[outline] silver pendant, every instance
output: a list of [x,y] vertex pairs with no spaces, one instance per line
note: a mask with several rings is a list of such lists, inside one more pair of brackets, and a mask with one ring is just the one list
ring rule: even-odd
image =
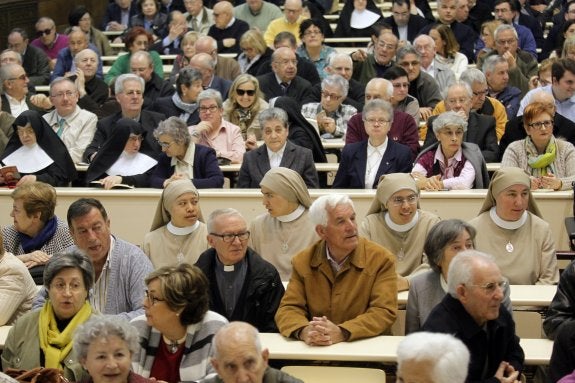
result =
[[505,248],[508,253],[512,253],[514,249],[514,247],[510,241],[509,240],[507,244],[506,244]]
[[288,250],[289,250],[289,246],[287,242],[283,242],[281,246],[282,253],[287,254]]
[[403,260],[405,256],[405,254],[402,247],[399,252],[396,254],[396,258],[397,257],[399,261],[403,261]]
[[184,254],[180,251],[177,255],[177,263],[178,265],[183,263],[184,261]]

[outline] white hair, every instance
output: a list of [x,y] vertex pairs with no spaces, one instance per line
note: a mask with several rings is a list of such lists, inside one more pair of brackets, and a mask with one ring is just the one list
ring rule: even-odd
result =
[[326,226],[328,221],[328,214],[327,210],[332,209],[339,205],[347,204],[354,208],[353,202],[348,195],[344,194],[328,194],[318,197],[312,204],[309,209],[309,215],[312,222],[314,226]]
[[448,293],[454,298],[458,299],[457,291],[457,287],[463,284],[465,285],[469,285],[473,284],[475,270],[477,265],[482,264],[495,265],[494,259],[491,255],[475,250],[466,250],[457,254],[450,263],[447,279],[448,289]]

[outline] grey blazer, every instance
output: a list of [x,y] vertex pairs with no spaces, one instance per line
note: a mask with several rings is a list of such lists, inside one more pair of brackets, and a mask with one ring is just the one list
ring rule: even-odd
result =
[[[302,177],[308,188],[319,188],[318,176],[315,167],[311,150],[294,144],[287,140],[286,146],[280,164],[281,167],[289,168],[299,173]],[[267,172],[271,169],[266,145],[263,145],[256,149],[245,153],[239,174],[237,185],[238,188],[260,188],[259,183]]]

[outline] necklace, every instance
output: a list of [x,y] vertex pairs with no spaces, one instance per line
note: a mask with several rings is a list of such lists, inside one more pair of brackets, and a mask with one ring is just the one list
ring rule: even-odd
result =
[[492,207],[490,210],[490,217],[495,224],[502,229],[511,230],[512,232],[508,239],[507,243],[505,245],[505,249],[508,253],[512,253],[514,250],[514,246],[511,241],[511,239],[514,235],[518,229],[524,225],[527,219],[528,215],[527,211],[524,211],[520,219],[516,221],[506,221],[499,217],[496,212],[496,207]]
[[[292,227],[291,231],[287,226],[292,226],[287,224],[294,221],[298,219],[305,211],[305,206],[299,205],[294,211],[286,215],[276,217],[278,224],[279,228],[277,232],[281,242],[282,242],[280,247],[282,254],[287,254],[289,250],[289,241],[292,235],[294,230]],[[287,232],[287,239],[283,234]],[[286,224],[285,228],[283,224]]]
[[198,220],[194,225],[187,227],[182,228],[174,226],[170,221],[166,226],[168,231],[175,237],[181,237],[179,242],[179,246],[176,257],[177,264],[181,264],[181,263],[185,262],[185,256],[182,250],[187,241],[190,236],[200,225]]
[[169,352],[173,354],[176,353],[181,346],[184,345],[187,334],[181,338],[177,340],[173,340],[169,339],[164,335],[162,335],[164,342],[165,343],[167,347]]
[[400,240],[401,244],[401,248],[396,254],[397,259],[402,262],[405,257],[404,248],[406,244],[406,241],[411,229],[413,229],[417,224],[419,220],[419,211],[416,211],[415,215],[409,223],[405,224],[397,224],[393,222],[388,212],[384,213],[384,218],[385,222],[388,226],[396,235]]

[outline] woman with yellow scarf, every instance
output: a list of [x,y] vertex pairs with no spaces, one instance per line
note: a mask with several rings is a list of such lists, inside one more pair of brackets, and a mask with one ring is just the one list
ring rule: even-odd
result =
[[575,148],[573,144],[562,139],[556,138],[553,134],[555,109],[555,105],[533,102],[524,109],[523,122],[527,137],[512,143],[506,149],[502,159],[501,167],[518,167],[530,174],[531,189],[541,189],[568,190],[575,179]]
[[79,249],[54,255],[45,266],[44,275],[44,287],[48,292],[49,298],[41,309],[29,312],[18,319],[14,324],[8,335],[1,357],[3,368],[30,369],[37,367],[57,368],[63,371],[65,377],[71,381],[82,381],[89,377],[75,356],[72,349],[74,332],[77,327],[89,319],[95,313],[88,302],[88,293],[94,283],[94,270],[91,262]]

